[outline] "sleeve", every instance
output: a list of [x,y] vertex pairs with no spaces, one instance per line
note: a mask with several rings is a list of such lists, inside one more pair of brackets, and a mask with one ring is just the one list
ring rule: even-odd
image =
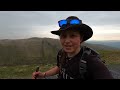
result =
[[93,79],[113,79],[113,77],[109,70],[108,69],[105,65],[104,62],[103,64],[99,57],[93,56],[88,56],[87,59],[87,63],[89,75],[90,73]]

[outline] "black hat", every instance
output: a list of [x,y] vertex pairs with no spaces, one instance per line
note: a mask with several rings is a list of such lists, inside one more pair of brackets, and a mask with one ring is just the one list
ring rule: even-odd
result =
[[[61,31],[63,31],[75,29],[81,31],[79,32],[83,34],[83,41],[85,41],[92,37],[93,33],[93,32],[91,28],[91,27],[88,26],[88,25],[81,23],[82,24],[72,25],[67,25],[64,27],[60,27],[60,29],[55,31],[51,31],[51,33],[56,35],[60,35]],[[83,21],[78,18],[79,17],[73,16],[69,16],[66,20],[68,21],[73,19],[77,19],[81,21],[81,22]]]

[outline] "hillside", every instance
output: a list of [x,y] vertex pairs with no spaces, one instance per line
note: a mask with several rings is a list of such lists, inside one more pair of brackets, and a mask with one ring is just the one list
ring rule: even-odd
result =
[[120,40],[108,40],[98,41],[92,40],[94,41],[87,41],[88,43],[93,44],[99,44],[108,46],[113,47],[120,49]]
[[[58,51],[61,47],[59,40],[50,38],[40,38],[34,37],[32,38],[24,39],[8,40],[9,39],[0,40],[0,65],[21,65],[34,64],[38,63],[36,64],[41,64],[42,62],[42,64],[46,63],[44,64],[51,63],[55,63],[56,57]],[[85,43],[82,45],[86,45],[96,50],[115,50],[117,49],[113,48],[106,46],[101,45],[97,45]]]
[[1,40],[0,43],[0,65],[12,65],[16,64],[14,65],[27,64],[39,63],[43,62],[42,63],[47,61],[48,62],[54,62],[56,54],[60,47],[59,41],[55,39],[46,38],[42,39],[44,38],[28,38],[30,39],[25,39],[9,40]]
[[110,46],[99,44],[93,44],[86,42],[81,45],[83,45],[87,46],[96,50],[106,50],[110,51],[113,50],[111,51],[116,50],[120,50],[119,48],[117,48]]

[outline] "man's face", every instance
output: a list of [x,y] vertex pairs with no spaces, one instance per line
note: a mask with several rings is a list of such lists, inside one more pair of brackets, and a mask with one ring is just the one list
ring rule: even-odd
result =
[[61,31],[60,37],[60,41],[63,48],[65,52],[70,53],[75,53],[80,47],[81,42],[80,44],[81,40],[82,41],[81,37],[79,33],[79,31],[71,30],[67,30],[62,32]]

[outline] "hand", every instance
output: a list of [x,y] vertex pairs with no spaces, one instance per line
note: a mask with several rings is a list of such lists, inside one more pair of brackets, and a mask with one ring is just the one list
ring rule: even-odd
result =
[[43,78],[44,78],[44,73],[37,71],[39,72],[33,72],[32,77],[34,79],[40,78],[38,79]]

